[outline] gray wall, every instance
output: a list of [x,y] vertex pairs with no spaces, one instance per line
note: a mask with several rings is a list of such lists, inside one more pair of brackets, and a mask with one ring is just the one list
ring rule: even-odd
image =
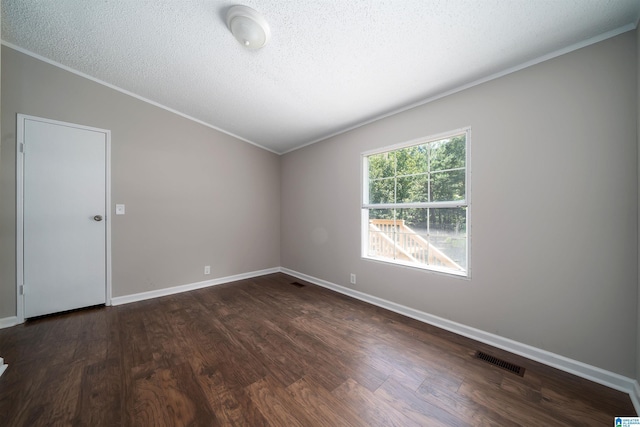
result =
[[[126,203],[126,216],[112,216],[113,296],[121,296],[280,266],[280,157],[274,154],[23,54],[2,46],[2,135],[0,177],[0,318],[15,315],[15,145],[16,112],[112,130],[112,203]],[[204,265],[212,265],[212,275],[204,276],[203,270]]]
[[[636,34],[630,32],[365,126],[323,142],[284,155],[282,161],[282,266],[347,287],[350,273],[357,273],[357,290],[634,378],[636,370],[636,333],[638,294],[638,196],[636,121]],[[471,125],[472,218],[471,223],[471,280],[364,260],[360,256],[360,202],[361,152],[459,128]],[[327,231],[327,241],[316,239],[319,230]]]

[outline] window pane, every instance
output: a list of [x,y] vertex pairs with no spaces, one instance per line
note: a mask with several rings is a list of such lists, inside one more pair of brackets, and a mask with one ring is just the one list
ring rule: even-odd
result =
[[372,220],[391,220],[395,219],[395,209],[369,209],[369,222],[371,223]]
[[465,167],[466,156],[465,151],[465,135],[461,135],[452,138],[433,142],[430,145],[430,171],[434,172],[438,171]]
[[397,251],[398,255],[398,259],[405,261],[427,265],[427,253],[429,247],[427,234],[429,214],[429,209],[423,208],[413,208],[411,209],[397,209],[398,227],[398,234],[396,240],[398,247]]
[[466,210],[465,206],[460,208],[447,208],[429,209],[429,240],[432,246],[435,248],[434,255],[439,255],[429,264],[463,270],[467,270],[467,255]]
[[368,230],[369,234],[368,251],[368,255],[374,257],[381,257],[391,259],[395,259],[397,246],[393,243],[396,237],[396,222],[394,218],[395,213],[393,209],[369,209],[369,225]]
[[410,232],[421,233],[427,233],[428,225],[428,221],[429,209],[423,208],[413,208],[409,209],[397,209],[397,218],[399,222],[404,224],[406,227],[410,228]]
[[397,198],[396,203],[423,202],[428,202],[428,177],[425,173],[421,175],[402,177],[397,178]]
[[426,144],[408,147],[395,151],[396,157],[396,167],[398,176],[423,173],[427,172],[427,157],[428,149]]
[[388,152],[379,154],[368,156],[369,172],[369,179],[381,178],[388,177],[395,177],[395,152]]
[[465,200],[465,170],[455,170],[453,171],[439,172],[431,174],[431,201],[448,201]]
[[386,178],[382,179],[370,180],[369,185],[369,203],[373,204],[382,203],[395,203],[395,178]]

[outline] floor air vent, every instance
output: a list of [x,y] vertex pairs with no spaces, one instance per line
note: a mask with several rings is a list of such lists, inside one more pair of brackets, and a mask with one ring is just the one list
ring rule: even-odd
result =
[[506,361],[493,356],[487,354],[481,351],[476,351],[475,358],[479,359],[520,376],[524,376],[525,368]]
[[305,286],[305,285],[300,283],[296,281],[297,282],[292,282],[291,285],[301,288]]

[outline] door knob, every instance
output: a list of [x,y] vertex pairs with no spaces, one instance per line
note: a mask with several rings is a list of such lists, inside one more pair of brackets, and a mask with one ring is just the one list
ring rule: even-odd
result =
[[96,215],[92,218],[96,221],[102,221],[103,217],[100,215]]

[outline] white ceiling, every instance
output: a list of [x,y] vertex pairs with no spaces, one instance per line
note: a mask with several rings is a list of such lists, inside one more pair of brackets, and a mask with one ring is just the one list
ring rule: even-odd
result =
[[[424,101],[470,83],[610,32],[615,33],[634,28],[640,16],[640,0],[247,0],[237,1],[213,0],[2,0],[2,41],[38,55],[275,152],[284,153]],[[255,52],[244,49],[227,30],[224,16],[228,7],[240,3],[260,11],[270,24],[272,36],[268,46]]]

